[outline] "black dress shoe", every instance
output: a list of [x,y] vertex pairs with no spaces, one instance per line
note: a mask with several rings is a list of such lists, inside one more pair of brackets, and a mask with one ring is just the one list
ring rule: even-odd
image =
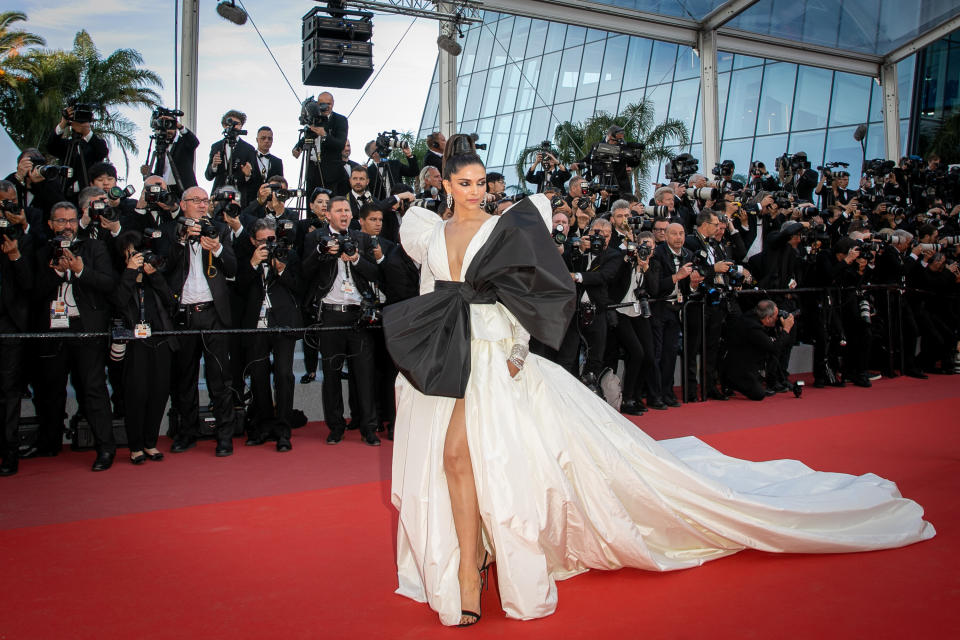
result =
[[258,446],[264,444],[265,440],[262,436],[249,436],[245,442],[245,446]]
[[112,465],[115,453],[105,452],[99,452],[92,466],[92,471],[96,472],[108,470]]
[[368,433],[362,436],[362,441],[369,446],[374,446],[376,447],[381,446],[381,441],[378,436],[375,435],[375,433]]
[[928,379],[929,376],[920,370],[918,369],[909,369],[904,372],[906,376],[919,379]]
[[665,410],[668,408],[666,404],[660,400],[652,399],[654,400],[648,399],[646,403],[646,408],[654,410]]
[[142,453],[138,456],[134,457],[130,457],[131,463],[135,465],[141,465],[145,463],[147,459],[147,455]]
[[10,476],[16,474],[18,471],[19,457],[12,457],[10,458],[4,458],[0,466],[0,476]]
[[292,449],[292,445],[289,439],[281,438],[277,440],[276,448],[278,452],[287,452]]
[[233,455],[233,445],[232,440],[228,439],[218,439],[217,445],[215,451],[216,457],[227,457]]
[[707,394],[707,398],[720,401],[726,401],[729,399],[727,395],[718,390],[710,390]]
[[664,403],[669,407],[680,407],[681,405],[678,399],[672,396],[664,399]]
[[160,461],[164,459],[164,454],[158,451],[158,452],[154,454],[147,452],[145,452],[146,457],[152,461]]
[[338,444],[342,441],[343,437],[343,432],[331,432],[326,439],[326,443],[329,445],[334,445]]
[[306,373],[300,378],[300,384],[308,384],[316,380],[316,372]]
[[859,387],[868,388],[872,387],[871,381],[864,375],[860,375],[853,378],[853,384]]
[[194,437],[176,437],[171,447],[171,453],[180,453],[196,446],[198,440]]
[[643,411],[640,410],[636,402],[631,400],[631,401],[622,402],[620,412],[624,414],[637,416],[642,415]]

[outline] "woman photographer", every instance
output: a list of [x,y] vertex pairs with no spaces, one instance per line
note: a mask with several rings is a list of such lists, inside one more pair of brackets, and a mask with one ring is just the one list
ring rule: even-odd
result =
[[[298,255],[303,255],[303,240],[307,234],[327,224],[327,216],[330,199],[332,192],[319,186],[312,192],[309,204],[309,217],[299,223],[301,227],[297,236],[300,245],[296,247]],[[315,380],[318,363],[318,354],[319,334],[305,334],[302,347],[305,372],[300,380],[300,384],[309,384]],[[308,325],[316,324],[317,320],[307,316]]]
[[125,423],[131,462],[138,465],[148,459],[158,461],[163,459],[163,454],[156,448],[162,416],[168,400],[172,354],[177,347],[176,338],[155,336],[152,332],[173,330],[172,312],[177,302],[165,279],[158,269],[162,268],[162,258],[151,251],[142,250],[143,237],[139,231],[125,231],[117,237],[115,243],[119,253],[125,260],[125,267],[111,301],[123,321],[123,328],[131,339],[127,342],[123,359],[123,375],[126,411]]

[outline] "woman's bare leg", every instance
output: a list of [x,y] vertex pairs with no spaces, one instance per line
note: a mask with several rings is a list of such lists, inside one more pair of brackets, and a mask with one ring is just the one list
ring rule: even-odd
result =
[[[480,577],[477,567],[478,548],[480,535],[480,521],[478,501],[466,431],[463,399],[457,399],[448,428],[444,445],[444,469],[447,481],[456,533],[460,551],[460,560],[458,573],[461,599],[461,609],[479,612],[480,598]],[[462,616],[460,624],[475,622],[471,616]]]

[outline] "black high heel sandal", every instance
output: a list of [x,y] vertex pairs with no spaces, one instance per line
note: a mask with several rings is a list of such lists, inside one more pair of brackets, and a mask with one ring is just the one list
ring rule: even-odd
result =
[[[489,589],[489,570],[492,563],[492,559],[488,560],[489,555],[486,550],[484,556],[482,565],[479,569],[480,579],[480,587],[481,599],[484,588]],[[481,620],[481,613],[462,609],[461,616],[469,616],[475,619],[471,621],[458,624],[459,627],[466,627],[475,625]]]

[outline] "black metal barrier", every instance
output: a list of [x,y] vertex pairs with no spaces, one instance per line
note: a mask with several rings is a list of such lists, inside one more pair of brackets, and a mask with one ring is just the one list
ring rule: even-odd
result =
[[[222,334],[232,335],[243,334],[290,334],[298,337],[302,334],[349,329],[363,329],[381,328],[380,324],[361,325],[352,324],[348,325],[296,327],[279,327],[244,329],[231,328],[227,329],[188,329],[164,331],[152,331],[150,335],[159,337]],[[87,332],[51,331],[44,332],[0,333],[0,339],[74,339],[113,338],[111,331]],[[133,342],[141,338],[123,338],[122,342]]]

